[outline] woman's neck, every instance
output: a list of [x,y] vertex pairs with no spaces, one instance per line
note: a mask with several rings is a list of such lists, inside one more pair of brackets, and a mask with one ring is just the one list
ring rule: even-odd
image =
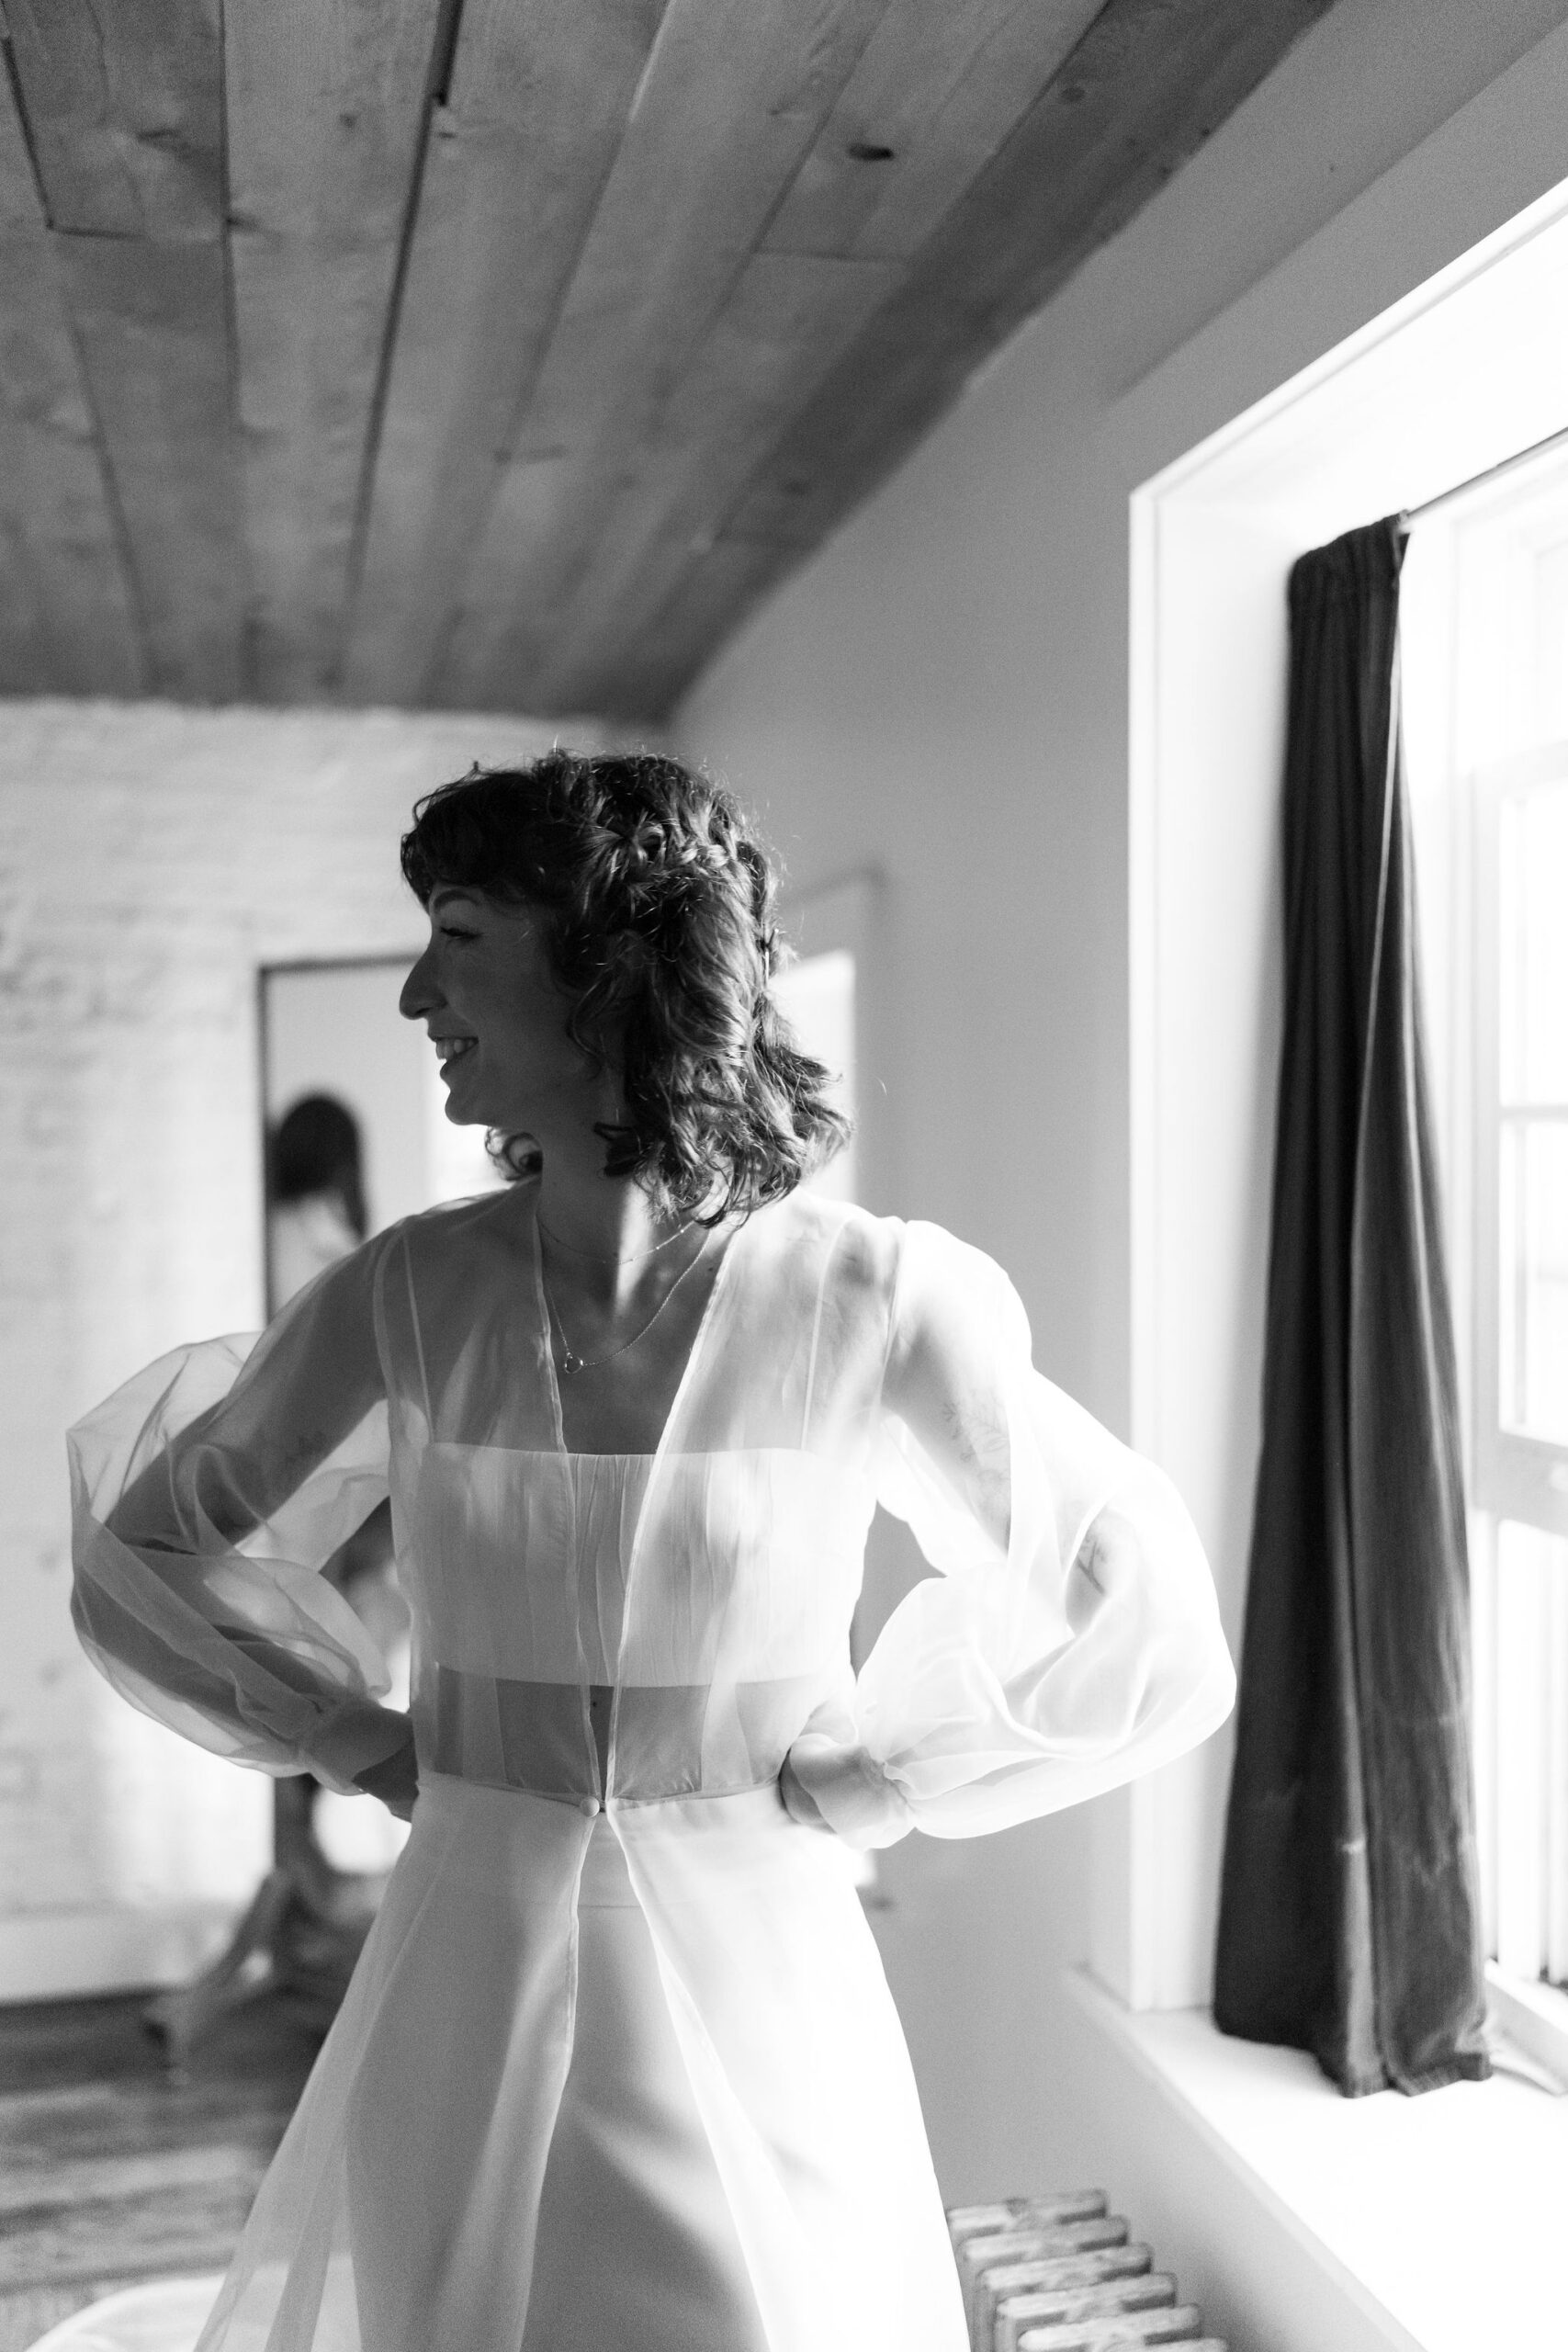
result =
[[613,1306],[632,1296],[652,1277],[675,1276],[701,1245],[703,1234],[689,1218],[657,1215],[641,1185],[629,1178],[606,1178],[603,1173],[604,1139],[593,1138],[598,1165],[590,1171],[547,1152],[539,1179],[536,1210],[547,1254],[574,1290]]

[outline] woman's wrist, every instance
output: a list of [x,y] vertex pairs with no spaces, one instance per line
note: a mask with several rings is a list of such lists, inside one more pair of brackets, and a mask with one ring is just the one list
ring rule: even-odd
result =
[[355,1788],[383,1802],[399,1817],[410,1819],[418,1792],[417,1760],[412,1737],[389,1756],[367,1766],[354,1776]]
[[779,1777],[780,1793],[786,1810],[793,1818],[804,1826],[832,1834],[831,1828],[816,1802],[801,1782],[787,1755],[781,1768]]
[[907,1799],[886,1768],[863,1746],[834,1741],[823,1734],[807,1732],[792,1747],[780,1773],[781,1794],[794,1818],[832,1831],[859,1850],[872,1850],[895,1843],[913,1826],[913,1815]]
[[305,1765],[328,1787],[341,1793],[351,1793],[363,1785],[360,1774],[412,1747],[412,1731],[408,1714],[365,1697],[349,1694],[321,1718],[302,1748]]

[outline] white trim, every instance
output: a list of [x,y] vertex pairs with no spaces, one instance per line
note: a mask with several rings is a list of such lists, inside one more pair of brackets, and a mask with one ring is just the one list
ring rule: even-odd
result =
[[1224,2037],[1203,2010],[1136,2015],[1113,1998],[1083,1972],[1067,1972],[1064,1984],[1085,2044],[1080,2064],[1099,2084],[1124,2155],[1103,2184],[1152,2242],[1214,2334],[1276,2351],[1499,2352],[1502,2346],[1556,2343],[1560,2328],[1560,2186],[1568,2170],[1568,2104],[1512,2075],[1457,2084],[1414,2098],[1343,2098],[1306,2053]]
[[1503,1969],[1495,1960],[1488,1960],[1485,1970],[1488,1994],[1488,2018],[1526,2054],[1556,2079],[1560,2092],[1568,2096],[1568,1994],[1551,1985],[1521,1978]]
[[[1357,2275],[1304,2221],[1297,2204],[1283,2196],[1247,2160],[1202,2094],[1197,2067],[1180,2064],[1180,2044],[1173,2044],[1172,2029],[1201,2048],[1209,2035],[1223,2043],[1207,2017],[1196,2012],[1167,2012],[1147,2018],[1116,2001],[1084,1971],[1067,1973],[1066,1982],[1071,2001],[1100,2038],[1117,2048],[1168,2106],[1176,2132],[1186,2132],[1219,2159],[1229,2177],[1237,2204],[1221,2218],[1229,2232],[1268,2224],[1302,2253],[1328,2287],[1390,2352],[1427,2352],[1420,2339],[1400,2324]],[[1181,2249],[1162,2245],[1156,2251],[1161,2263],[1179,2266]],[[1292,2070],[1297,2054],[1269,2052],[1269,2057],[1282,2056]],[[1259,2067],[1260,2075],[1279,2069]]]

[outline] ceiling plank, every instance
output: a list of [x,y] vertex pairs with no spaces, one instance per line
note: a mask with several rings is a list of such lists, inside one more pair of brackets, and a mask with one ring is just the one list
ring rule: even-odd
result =
[[197,700],[235,700],[244,692],[245,570],[232,426],[228,285],[223,246],[223,126],[218,0],[118,0],[114,8],[6,0],[17,85],[64,291],[146,632],[150,687]]
[[242,492],[252,576],[251,688],[265,701],[318,701],[335,685],[361,483],[376,426],[379,373],[396,285],[404,219],[420,164],[432,67],[443,17],[441,0],[228,0],[224,46],[231,258]]
[[59,292],[37,186],[7,79],[0,74],[0,692],[134,695],[145,683],[145,666],[77,358]]
[[652,624],[712,541],[719,522],[743,492],[776,436],[779,418],[797,412],[887,294],[901,271],[892,261],[760,251],[751,256],[728,304],[638,452],[637,479],[615,505],[609,528],[576,594],[554,615],[554,641],[539,670],[536,690],[541,707],[584,708],[583,692],[602,687],[606,670]]
[[211,236],[222,206],[222,131],[220,0],[116,0],[112,7],[86,6],[86,0],[6,0],[5,14],[51,227],[68,232],[186,241]]
[[447,92],[425,160],[398,323],[345,665],[345,685],[355,699],[420,700],[473,548],[498,490],[498,463],[534,380],[639,85],[662,15],[665,0],[467,0]]
[[892,0],[768,229],[764,246],[783,252],[911,257],[987,164],[1099,13],[1103,0],[949,0],[934,10],[928,0]]
[[57,239],[57,255],[126,534],[149,646],[152,691],[200,702],[243,700],[250,688],[244,662],[245,571],[236,458],[231,428],[231,379],[224,255],[218,243],[163,244],[107,236]]
[[778,550],[771,546],[732,539],[717,541],[689,565],[672,595],[641,636],[620,649],[610,669],[601,664],[595,685],[596,702],[578,706],[632,726],[663,721],[693,675],[693,645],[718,646],[737,630],[774,583],[779,565]]
[[525,412],[512,426],[511,445],[525,464],[547,460],[556,494],[532,541],[518,541],[508,527],[510,502],[498,499],[477,552],[441,669],[441,699],[504,694],[529,707],[535,648],[549,643],[551,622],[598,545],[631,459],[704,341],[869,39],[886,0],[797,0],[782,7],[748,0],[671,0]]
[[726,532],[803,548],[817,545],[846,513],[899,465],[992,348],[1056,292],[1092,251],[1121,229],[1249,94],[1332,0],[1111,0],[974,187],[926,245],[908,278],[786,432],[750,494],[726,521]]

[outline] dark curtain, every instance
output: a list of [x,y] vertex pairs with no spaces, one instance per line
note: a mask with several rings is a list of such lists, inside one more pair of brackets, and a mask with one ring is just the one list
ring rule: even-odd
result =
[[1227,2033],[1309,2050],[1346,2094],[1419,2089],[1487,2075],[1469,1736],[1468,1571],[1454,1364],[1418,1000],[1412,849],[1399,741],[1396,631],[1403,533],[1393,518],[1348,535],[1298,560],[1290,577],[1290,690],[1284,804],[1286,989],[1268,1292],[1263,1422],[1222,1891],[1214,2018]]

